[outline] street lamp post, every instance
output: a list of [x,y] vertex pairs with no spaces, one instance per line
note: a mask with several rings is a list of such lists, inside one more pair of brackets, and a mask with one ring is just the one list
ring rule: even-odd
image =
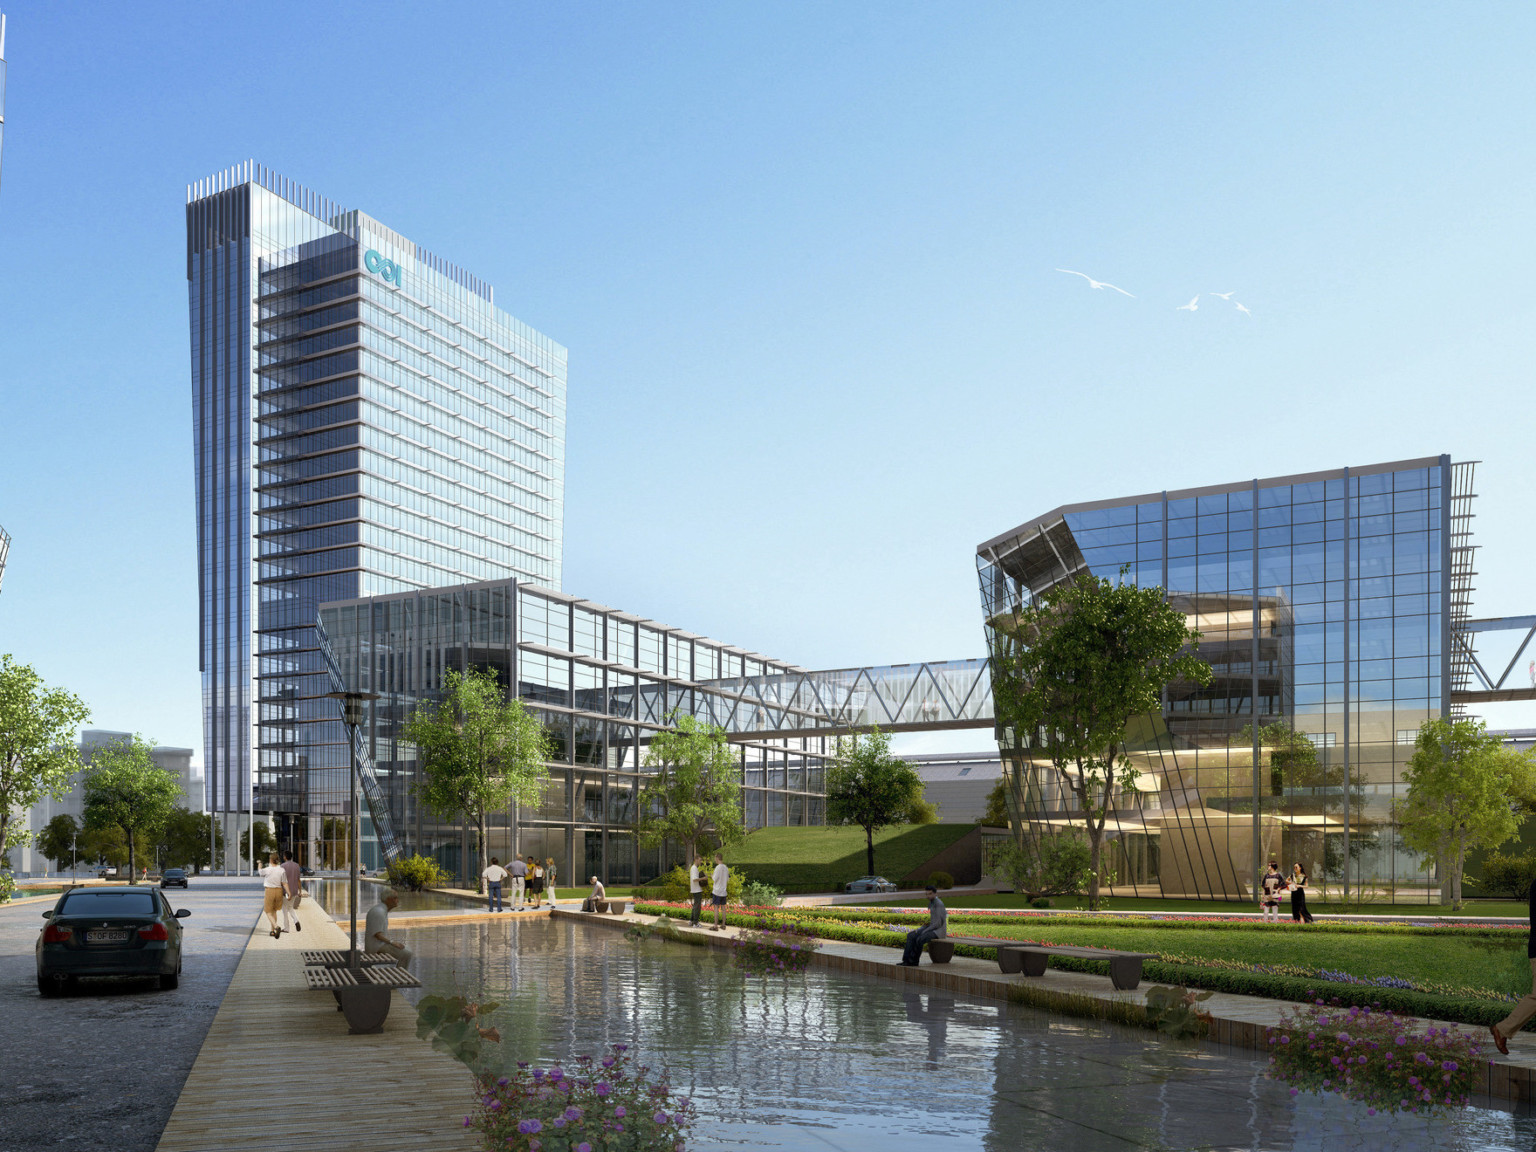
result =
[[348,960],[348,969],[355,972],[360,968],[357,932],[359,889],[358,858],[360,853],[359,790],[359,775],[356,748],[356,729],[362,723],[365,702],[377,699],[379,694],[341,691],[326,694],[341,702],[344,722],[347,730],[350,772],[350,807],[351,829],[349,848],[350,866],[349,893],[350,945]]

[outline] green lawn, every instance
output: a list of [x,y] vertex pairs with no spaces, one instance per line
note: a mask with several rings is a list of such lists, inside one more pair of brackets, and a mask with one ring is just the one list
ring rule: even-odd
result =
[[[1346,905],[1341,902],[1327,903],[1309,900],[1309,908],[1316,914],[1336,914],[1451,917],[1460,916],[1486,916],[1526,918],[1530,909],[1525,902],[1499,901],[1473,901],[1465,903],[1460,912],[1452,913],[1449,908],[1438,904],[1388,904]],[[1248,901],[1232,902],[1147,898],[1108,898],[1101,902],[1102,909],[1114,911],[1140,911],[1154,913],[1198,912],[1210,914],[1257,912],[1257,905]],[[944,897],[949,908],[984,908],[1018,909],[1029,907],[1027,899],[1013,894],[980,895],[957,894]],[[1057,909],[1076,909],[1079,901],[1071,897],[1056,897],[1052,902]],[[868,903],[875,905],[888,902],[889,898],[871,897]],[[1282,900],[1282,916],[1289,919],[1289,903]]]
[[[1379,935],[1332,933],[1289,925],[1256,925],[1252,930],[1180,929],[1175,932],[1149,927],[1119,927],[1109,924],[1053,926],[1048,918],[1021,924],[977,926],[974,934],[1039,942],[1105,947],[1174,956],[1190,956],[1249,964],[1288,965],[1344,972],[1362,978],[1388,976],[1411,980],[1417,984],[1474,987],[1501,993],[1522,994],[1530,990],[1531,978],[1522,935],[1510,940],[1448,935]],[[951,924],[957,935],[968,931],[961,924]]]
[[[854,827],[775,827],[756,830],[724,854],[728,864],[748,877],[792,892],[839,891],[842,885],[867,873],[864,830]],[[973,825],[933,824],[891,827],[875,835],[875,871],[896,882],[971,831]]]

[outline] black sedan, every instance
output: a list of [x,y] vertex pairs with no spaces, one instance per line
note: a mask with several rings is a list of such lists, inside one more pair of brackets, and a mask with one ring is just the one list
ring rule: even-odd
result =
[[893,893],[898,890],[897,885],[881,876],[867,876],[848,882],[845,886],[845,893]]
[[162,889],[173,886],[188,887],[188,879],[186,871],[181,868],[166,868],[162,874],[160,885]]
[[178,920],[191,914],[186,909],[173,911],[164,896],[154,887],[133,886],[110,889],[75,888],[63,894],[53,909],[42,914],[49,921],[40,934],[36,946],[37,985],[42,996],[58,995],[78,976],[156,976],[163,990],[177,987],[182,960],[182,928]]

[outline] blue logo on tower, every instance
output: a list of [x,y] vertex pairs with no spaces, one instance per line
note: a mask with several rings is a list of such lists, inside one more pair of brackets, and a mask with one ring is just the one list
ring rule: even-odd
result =
[[376,250],[367,250],[363,261],[368,272],[378,275],[383,280],[398,287],[401,286],[401,264],[382,257]]

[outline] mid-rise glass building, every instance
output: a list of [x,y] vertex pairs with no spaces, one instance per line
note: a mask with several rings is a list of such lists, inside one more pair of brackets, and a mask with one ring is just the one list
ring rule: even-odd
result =
[[[674,714],[691,715],[730,732],[741,765],[742,811],[746,827],[824,824],[824,762],[835,741],[823,734],[773,735],[787,711],[783,686],[804,676],[805,669],[548,588],[507,580],[327,603],[321,610],[323,629],[340,680],[348,689],[378,694],[359,733],[376,782],[364,828],[364,863],[377,867],[384,855],[380,834],[386,827],[402,852],[432,855],[451,871],[462,873],[468,847],[467,830],[417,803],[412,788],[420,770],[412,747],[398,740],[399,724],[421,700],[436,697],[444,670],[493,669],[543,723],[554,749],[543,800],[535,807],[497,812],[491,822],[489,854],[505,858],[513,851],[554,860],[564,883],[582,882],[594,874],[615,885],[648,880],[683,860],[677,846],[641,847],[634,831],[648,745]],[[348,753],[338,724],[302,725],[300,763],[307,766],[293,788],[310,799],[308,857],[323,863],[337,855],[328,838],[342,833],[348,800]],[[282,840],[303,845],[303,838],[282,827]]]
[[[1117,889],[1144,895],[1241,896],[1251,892],[1257,863],[1274,858],[1308,867],[1316,886],[1356,884],[1383,894],[1433,886],[1428,860],[1406,848],[1395,833],[1393,811],[1402,770],[1422,721],[1453,712],[1453,693],[1469,687],[1470,646],[1452,642],[1469,617],[1471,467],[1444,456],[1063,506],[979,545],[977,561],[989,640],[998,643],[1018,608],[1082,573],[1158,587],[1202,635],[1198,653],[1215,672],[1211,685],[1172,684],[1159,714],[1134,727],[1132,758],[1139,772],[1138,791],[1117,796],[1109,825],[1114,845],[1109,857]],[[1027,735],[1000,730],[999,740],[1016,812],[1032,837],[1059,832],[1079,816],[1047,763],[1032,756]]]
[[187,242],[207,799],[210,812],[307,813],[298,732],[307,723],[340,724],[317,647],[315,618],[320,603],[481,580],[524,579],[559,588],[561,573],[567,350],[496,307],[492,286],[364,214],[341,206],[252,161],[188,187]]

